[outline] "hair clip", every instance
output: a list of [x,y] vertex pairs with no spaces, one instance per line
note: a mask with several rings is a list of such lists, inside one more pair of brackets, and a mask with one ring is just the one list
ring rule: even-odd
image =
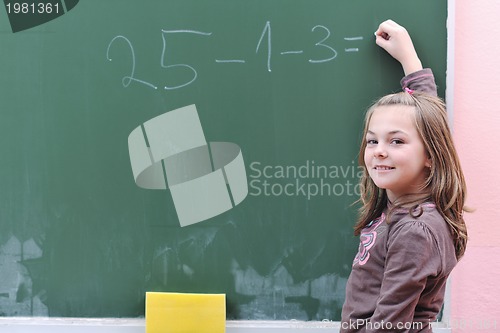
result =
[[410,94],[411,96],[414,92],[414,90],[407,88],[409,87],[404,87],[404,91]]

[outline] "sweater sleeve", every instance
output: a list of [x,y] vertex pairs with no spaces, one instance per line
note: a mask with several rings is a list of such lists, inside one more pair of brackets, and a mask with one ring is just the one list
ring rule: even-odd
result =
[[437,89],[433,73],[429,67],[424,69],[420,70],[410,74],[401,79],[400,83],[403,89],[407,88],[416,91],[429,94],[433,96],[437,96]]
[[395,225],[388,240],[385,267],[381,288],[376,308],[370,320],[370,325],[366,328],[366,333],[373,333],[382,331],[391,332],[410,332],[413,324],[416,305],[429,277],[439,275],[441,268],[440,252],[435,238],[424,222],[410,221]]

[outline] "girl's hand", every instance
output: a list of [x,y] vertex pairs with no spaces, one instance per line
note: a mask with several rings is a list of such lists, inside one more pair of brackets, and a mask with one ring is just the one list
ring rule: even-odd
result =
[[381,23],[375,33],[376,39],[376,44],[384,49],[393,57],[400,62],[406,75],[422,69],[423,67],[414,47],[410,36],[406,29],[390,19]]

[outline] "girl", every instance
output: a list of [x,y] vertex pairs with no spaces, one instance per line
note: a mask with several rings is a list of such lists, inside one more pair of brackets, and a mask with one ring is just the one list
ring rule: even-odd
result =
[[406,76],[401,82],[404,91],[383,97],[367,111],[364,131],[359,158],[365,172],[360,182],[362,186],[360,216],[355,228],[355,235],[360,235],[360,244],[346,288],[346,298],[342,311],[341,332],[433,332],[430,323],[435,320],[443,304],[446,282],[450,273],[464,253],[467,240],[466,226],[462,217],[466,189],[463,175],[447,122],[445,104],[438,97],[431,69],[423,69],[407,31],[391,20],[381,23],[376,33],[376,42],[402,64]]

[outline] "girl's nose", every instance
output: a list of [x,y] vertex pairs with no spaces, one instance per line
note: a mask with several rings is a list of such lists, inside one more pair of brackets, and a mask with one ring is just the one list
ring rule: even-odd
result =
[[385,145],[383,145],[379,143],[374,151],[374,156],[379,158],[383,158],[387,157],[387,152],[384,146]]

